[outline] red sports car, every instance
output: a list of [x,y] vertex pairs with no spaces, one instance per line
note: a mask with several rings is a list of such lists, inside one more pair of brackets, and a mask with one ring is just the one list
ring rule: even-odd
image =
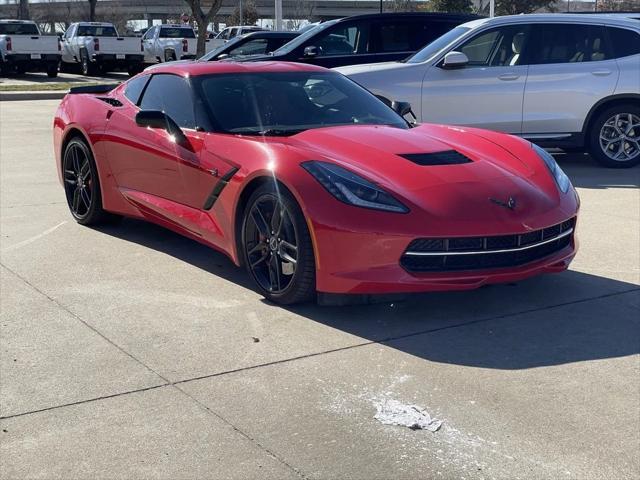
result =
[[520,138],[483,130],[435,125],[413,125],[402,119],[409,106],[398,101],[390,107],[344,76],[318,67],[288,63],[193,62],[152,68],[118,86],[76,88],[62,101],[54,121],[55,157],[70,209],[78,224],[89,225],[123,216],[147,219],[210,246],[228,255],[238,265],[245,265],[262,294],[276,302],[288,304],[316,298],[328,303],[349,293],[361,299],[369,295],[475,288],[487,283],[510,282],[541,273],[566,270],[576,251],[575,230],[579,199],[566,175],[547,152]]

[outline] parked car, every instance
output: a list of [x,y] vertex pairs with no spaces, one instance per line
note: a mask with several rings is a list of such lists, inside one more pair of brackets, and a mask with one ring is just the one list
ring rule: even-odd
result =
[[178,24],[174,25],[171,24],[155,25],[149,29],[142,38],[146,64],[151,64],[179,60],[196,59],[197,42],[195,32],[191,26]]
[[62,62],[69,66],[80,66],[83,75],[94,75],[100,73],[104,73],[118,69],[124,69],[132,76],[143,70],[143,60],[144,56],[141,39],[136,37],[120,37],[113,23],[97,22],[81,22],[71,24],[64,34],[62,44]]
[[385,13],[355,16],[324,22],[305,32],[295,39],[274,52],[271,56],[262,56],[248,57],[247,61],[275,60],[308,63],[329,67],[367,63],[399,60],[407,57],[434,39],[458,25],[471,19],[480,17],[472,15],[429,13]]
[[254,26],[233,26],[227,27],[220,32],[211,42],[211,48],[214,49],[219,47],[230,40],[238,36],[248,33],[258,31],[262,31],[266,29],[258,26],[252,25]]
[[24,73],[28,71],[45,71],[49,77],[57,77],[60,59],[60,46],[56,35],[42,36],[38,27],[33,21],[19,20],[0,20],[0,73],[5,75],[14,70],[18,73]]
[[447,126],[424,125],[413,128],[400,116],[408,106],[398,102],[390,109],[363,88],[339,74],[320,67],[283,62],[176,62],[156,66],[118,86],[76,87],[62,100],[53,123],[55,162],[71,215],[81,225],[92,225],[124,215],[152,221],[219,250],[246,268],[257,289],[272,301],[288,304],[315,299],[335,302],[335,294],[355,294],[355,300],[373,294],[472,289],[491,283],[516,281],[536,275],[566,270],[576,253],[575,228],[579,199],[569,180],[549,153],[518,137],[480,130],[469,132]]
[[458,27],[433,42],[404,62],[346,67],[337,70],[385,99],[409,101],[420,121],[481,127],[520,135],[544,146],[588,149],[596,160],[607,167],[629,167],[640,163],[640,21],[608,15],[536,14],[477,20]]
[[263,54],[267,54],[279,48],[299,35],[298,32],[280,31],[257,31],[238,36],[223,45],[203,56],[200,60],[207,61],[213,61],[225,59],[234,59],[240,56]]

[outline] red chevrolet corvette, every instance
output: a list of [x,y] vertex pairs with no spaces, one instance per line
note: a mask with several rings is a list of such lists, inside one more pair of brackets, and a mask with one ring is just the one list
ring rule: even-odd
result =
[[397,101],[391,108],[342,75],[318,67],[288,63],[195,62],[154,67],[116,87],[75,88],[61,103],[54,121],[55,158],[71,213],[79,224],[90,225],[124,216],[144,218],[224,252],[238,265],[245,265],[261,292],[271,300],[288,305],[317,297],[330,302],[334,294],[359,294],[360,298],[373,294],[469,289],[488,283],[509,282],[547,272],[566,270],[576,251],[575,228],[579,199],[569,180],[547,152],[519,138],[483,130],[435,125],[411,125],[402,118],[408,106]]

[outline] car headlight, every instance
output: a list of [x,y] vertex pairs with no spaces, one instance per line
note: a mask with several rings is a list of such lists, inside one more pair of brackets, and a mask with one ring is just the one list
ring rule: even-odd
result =
[[566,193],[571,185],[570,179],[559,166],[551,154],[542,148],[532,143],[532,147],[547,166],[557,185],[561,192]]
[[355,206],[397,213],[407,213],[409,209],[379,187],[363,178],[333,163],[317,161],[308,161],[300,165],[306,170],[330,193],[337,199],[345,203]]

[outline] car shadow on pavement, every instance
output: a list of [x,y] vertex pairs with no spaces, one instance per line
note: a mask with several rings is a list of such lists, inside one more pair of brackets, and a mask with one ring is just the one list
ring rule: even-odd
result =
[[[464,292],[443,292],[412,295],[399,302],[355,306],[332,307],[309,304],[287,307],[276,306],[265,300],[263,307],[282,309],[285,314],[293,314],[361,338],[363,343],[380,343],[430,361],[483,368],[515,370],[640,354],[640,285],[570,270],[566,272],[537,277],[514,284],[495,285]],[[103,233],[165,253],[242,287],[253,290],[254,286],[244,269],[238,268],[224,255],[196,242],[157,226],[142,221],[126,219],[119,225],[100,227]]]
[[558,153],[553,156],[570,178],[574,186],[578,188],[598,189],[615,188],[625,188],[636,189],[640,188],[640,167],[634,167],[626,169],[617,169],[605,168],[598,165],[589,155],[580,153]]

